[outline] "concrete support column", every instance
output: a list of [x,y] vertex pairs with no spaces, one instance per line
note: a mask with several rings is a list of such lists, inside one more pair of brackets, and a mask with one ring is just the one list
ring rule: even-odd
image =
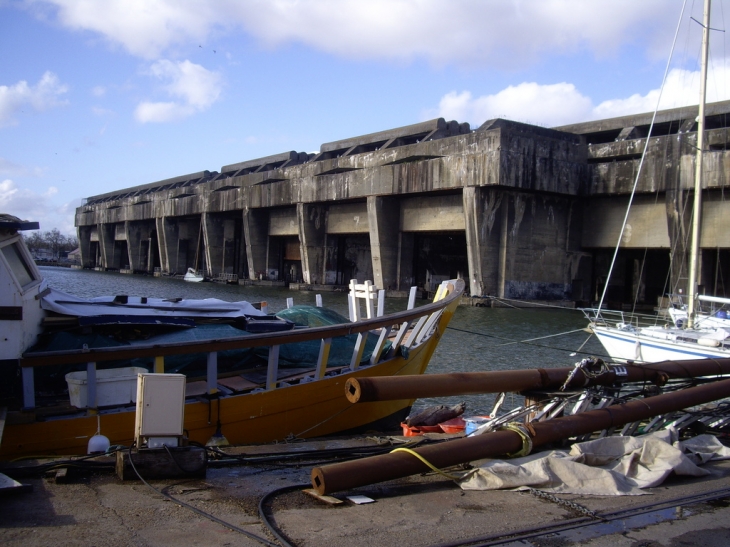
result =
[[177,273],[185,273],[177,271],[178,265],[178,244],[179,224],[174,218],[162,217],[159,223],[158,236],[160,243],[160,250],[164,251],[165,261],[161,267],[165,271],[170,274]]
[[147,253],[142,253],[142,227],[138,223],[134,223],[130,221],[126,221],[124,227],[127,246],[128,261],[130,268],[133,272],[146,271]]
[[505,199],[501,206],[501,221],[500,238],[499,251],[498,288],[498,296],[501,298],[505,298],[505,290],[507,274],[507,255],[509,228],[508,222],[509,220],[509,201]]
[[115,225],[100,223],[97,227],[99,242],[99,251],[101,262],[101,267],[106,270],[115,267],[115,259],[114,255],[115,245]]
[[261,209],[251,209],[247,207],[243,209],[243,221],[244,235],[248,268],[248,274],[250,279],[258,279],[258,274],[267,271],[267,250],[269,215],[267,210]]
[[94,266],[96,256],[92,256],[91,234],[93,230],[93,226],[79,226],[77,229],[77,234],[80,256],[80,265],[85,268],[89,268]]
[[[482,296],[496,290],[498,286],[499,271],[497,261],[492,258],[495,245],[492,234],[492,229],[498,212],[503,200],[503,195],[498,190],[478,187],[465,187],[463,193],[463,203],[467,249],[467,258],[469,270],[469,285],[471,296]],[[508,233],[503,223],[500,238]],[[506,242],[503,248],[506,250]],[[502,279],[504,283],[504,273]]]
[[224,238],[224,220],[219,216],[202,213],[203,239],[203,246],[207,268],[207,275],[211,277],[223,272]]
[[382,289],[395,289],[399,286],[398,275],[399,239],[400,219],[400,207],[396,198],[386,198],[379,196],[368,196],[367,205],[370,241],[374,282],[375,286]]
[[297,203],[297,215],[301,253],[303,276],[304,282],[310,284],[322,284],[324,280],[325,236],[326,229],[325,214],[324,206]]

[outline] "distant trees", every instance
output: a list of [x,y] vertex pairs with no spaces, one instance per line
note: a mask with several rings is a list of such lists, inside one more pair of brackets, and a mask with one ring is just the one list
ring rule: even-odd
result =
[[34,231],[29,234],[25,233],[23,234],[26,244],[33,255],[36,256],[44,255],[52,259],[58,259],[62,253],[67,253],[78,247],[78,239],[74,236],[67,236],[61,233],[57,228],[44,232]]

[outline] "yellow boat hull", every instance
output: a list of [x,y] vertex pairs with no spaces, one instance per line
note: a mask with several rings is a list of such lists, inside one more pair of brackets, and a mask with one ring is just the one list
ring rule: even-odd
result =
[[[366,376],[387,376],[423,374],[436,347],[441,333],[453,313],[448,308],[439,322],[439,331],[424,344],[412,349],[407,358],[398,355],[372,366],[363,367],[355,371],[320,380],[267,391],[222,397],[211,401],[199,400],[185,404],[185,428],[190,440],[204,444],[216,431],[219,403],[222,433],[231,444],[257,444],[283,441],[288,438],[308,438],[365,428],[368,424],[406,413],[415,400],[384,401],[354,405],[348,402],[344,391],[347,378]],[[21,413],[11,413],[3,434],[0,450],[0,458],[8,459],[26,456],[86,454],[88,439],[97,432],[97,416],[91,415],[52,418],[26,423],[12,423],[23,419]],[[131,408],[122,411],[100,414],[101,433],[110,439],[112,444],[130,445],[134,437],[135,411]]]

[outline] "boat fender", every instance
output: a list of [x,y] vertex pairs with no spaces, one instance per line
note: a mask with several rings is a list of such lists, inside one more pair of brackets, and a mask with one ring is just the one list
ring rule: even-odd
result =
[[718,340],[710,338],[699,338],[697,342],[700,345],[706,347],[717,347],[721,344]]
[[96,434],[89,439],[87,450],[87,454],[104,453],[109,449],[110,445],[110,440],[105,436],[100,434]]

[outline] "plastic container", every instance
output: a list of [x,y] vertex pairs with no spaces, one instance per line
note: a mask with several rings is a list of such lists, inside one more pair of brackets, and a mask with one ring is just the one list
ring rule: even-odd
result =
[[443,432],[451,434],[460,433],[465,431],[466,423],[464,419],[460,416],[439,424],[439,426]]
[[[149,372],[144,367],[124,367],[113,369],[97,370],[96,375],[97,397],[97,406],[121,405],[136,402],[137,386],[137,374]],[[88,408],[87,391],[87,371],[71,372],[65,375],[68,387],[71,406],[79,408]]]
[[477,428],[485,423],[491,419],[490,416],[474,416],[470,417],[464,418],[465,426],[465,434],[468,435],[474,432]]
[[433,426],[408,426],[404,421],[401,425],[403,432],[403,436],[409,437],[422,435],[425,433],[440,433],[443,431],[439,425]]

